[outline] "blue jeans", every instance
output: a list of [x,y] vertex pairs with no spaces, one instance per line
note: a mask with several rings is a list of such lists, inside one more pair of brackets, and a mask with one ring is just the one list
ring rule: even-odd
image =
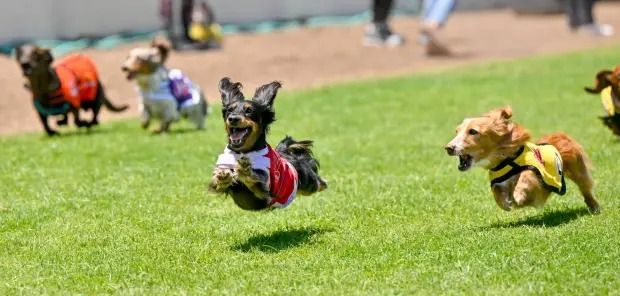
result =
[[456,0],[424,0],[423,3],[422,14],[422,18],[423,22],[435,22],[442,25],[446,22],[450,14],[456,6]]

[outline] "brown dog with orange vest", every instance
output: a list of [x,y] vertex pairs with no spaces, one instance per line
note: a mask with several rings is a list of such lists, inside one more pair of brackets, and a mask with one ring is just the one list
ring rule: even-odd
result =
[[[50,127],[47,120],[48,116],[62,116],[57,122],[58,125],[66,125],[68,120],[67,113],[73,114],[76,127],[89,127],[98,124],[98,116],[101,106],[104,105],[113,112],[122,112],[129,106],[115,106],[108,100],[99,79],[96,67],[90,58],[81,54],[71,54],[59,60],[52,66],[53,57],[49,49],[41,48],[35,45],[22,45],[16,49],[16,59],[20,66],[23,74],[28,81],[26,87],[31,91],[34,106],[38,113],[44,128],[48,135],[54,135],[58,133]],[[93,111],[93,119],[88,122],[80,119],[79,114],[80,109]]]

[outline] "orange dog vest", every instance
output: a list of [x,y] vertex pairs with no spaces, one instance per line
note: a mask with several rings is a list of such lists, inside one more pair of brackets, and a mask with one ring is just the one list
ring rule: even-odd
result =
[[62,97],[63,100],[69,103],[75,108],[79,108],[82,101],[92,101],[96,98],[98,90],[98,76],[96,68],[92,60],[87,56],[80,54],[71,54],[57,61],[54,66],[57,75],[60,81],[61,86],[56,92],[51,95],[52,98]]

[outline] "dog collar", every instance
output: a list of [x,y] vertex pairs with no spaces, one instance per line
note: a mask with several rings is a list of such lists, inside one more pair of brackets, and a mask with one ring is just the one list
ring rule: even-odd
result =
[[549,144],[536,144],[528,142],[520,148],[515,156],[504,160],[497,166],[489,170],[489,178],[492,186],[501,183],[518,174],[526,170],[530,170],[536,173],[536,174],[548,190],[561,195],[565,194],[566,190],[561,157],[559,151],[553,146]]

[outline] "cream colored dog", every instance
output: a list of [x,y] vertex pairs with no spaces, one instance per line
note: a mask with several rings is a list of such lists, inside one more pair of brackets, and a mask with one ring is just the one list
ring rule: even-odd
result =
[[194,84],[179,70],[175,69],[169,70],[164,65],[170,49],[168,44],[161,40],[155,39],[149,48],[136,48],[131,51],[127,59],[123,64],[122,71],[126,73],[127,79],[136,81],[141,98],[141,111],[142,127],[147,129],[152,118],[160,119],[160,128],[154,132],[168,132],[171,123],[177,121],[182,117],[188,119],[199,129],[203,129],[208,112],[208,105],[200,88]]

